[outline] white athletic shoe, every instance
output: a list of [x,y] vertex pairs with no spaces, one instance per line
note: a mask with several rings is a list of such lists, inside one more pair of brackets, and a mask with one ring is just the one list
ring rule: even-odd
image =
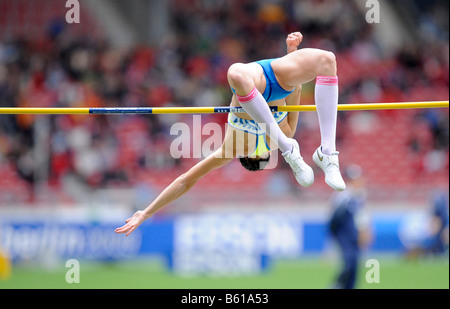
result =
[[339,152],[334,152],[330,155],[327,155],[321,152],[321,146],[313,153],[313,160],[316,164],[318,166],[324,171],[325,175],[325,182],[332,188],[338,191],[342,191],[346,189],[346,185],[341,175],[339,168],[339,160],[338,158]]
[[292,153],[287,154],[283,154],[283,156],[292,169],[295,177],[298,183],[304,187],[308,187],[312,185],[314,181],[314,174],[312,168],[305,163],[300,153],[300,148],[298,143],[295,139],[291,139],[293,140],[293,149]]

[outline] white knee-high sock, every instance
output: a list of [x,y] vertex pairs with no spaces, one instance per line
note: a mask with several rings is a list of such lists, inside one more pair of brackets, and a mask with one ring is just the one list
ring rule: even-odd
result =
[[273,141],[278,145],[278,147],[283,154],[292,152],[293,145],[291,140],[285,135],[279,127],[267,103],[261,93],[255,87],[250,94],[243,96],[236,95],[238,100],[240,104],[250,117],[257,122],[270,138]]
[[322,152],[327,155],[330,155],[336,151],[336,135],[337,117],[338,97],[339,93],[338,86],[338,76],[317,76],[315,88],[315,101],[319,122],[320,128]]

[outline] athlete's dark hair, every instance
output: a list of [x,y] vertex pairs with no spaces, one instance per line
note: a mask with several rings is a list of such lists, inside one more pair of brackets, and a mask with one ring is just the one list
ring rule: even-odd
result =
[[264,170],[265,166],[266,167],[270,160],[270,153],[267,158],[255,158],[243,157],[239,158],[241,165],[245,168],[250,171],[259,171]]

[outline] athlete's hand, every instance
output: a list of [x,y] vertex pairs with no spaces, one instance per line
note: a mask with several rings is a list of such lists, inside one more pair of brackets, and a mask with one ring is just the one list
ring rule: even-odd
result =
[[299,32],[294,32],[289,34],[286,40],[287,49],[288,53],[295,51],[302,41],[303,39],[303,35]]
[[125,237],[126,236],[130,235],[133,231],[143,223],[147,218],[144,213],[143,211],[137,211],[134,215],[126,220],[126,224],[121,227],[115,229],[116,234],[117,233],[126,233]]

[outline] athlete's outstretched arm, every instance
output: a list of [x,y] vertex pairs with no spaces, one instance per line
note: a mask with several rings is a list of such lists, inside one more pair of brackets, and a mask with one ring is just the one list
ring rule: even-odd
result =
[[233,158],[225,158],[222,154],[223,149],[220,147],[217,151],[195,165],[188,171],[177,178],[164,190],[160,194],[147,208],[138,211],[131,217],[126,220],[126,224],[120,227],[115,230],[116,233],[126,233],[126,237],[135,230],[135,229],[159,210],[180,197],[187,192],[194,186],[196,182],[211,171],[223,166],[231,161]]
[[[299,112],[289,112],[287,118],[287,125],[282,128],[282,129],[286,136],[293,138],[295,134],[297,127],[298,122]],[[303,85],[298,85],[294,91],[293,93],[292,93],[285,99],[286,105],[300,105],[302,86]]]
[[[295,134],[298,122],[299,112],[289,112],[287,120],[288,125],[281,128],[287,137],[292,138]],[[291,53],[298,50],[298,46],[299,46],[303,39],[303,35],[299,32],[290,33],[286,39],[287,50],[287,54]],[[293,93],[292,93],[285,99],[286,105],[299,105],[301,96],[302,85],[300,83],[295,89]]]

